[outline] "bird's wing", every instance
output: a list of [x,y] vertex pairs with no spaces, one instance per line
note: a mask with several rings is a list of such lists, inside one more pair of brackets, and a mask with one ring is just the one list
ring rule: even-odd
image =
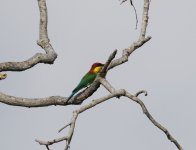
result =
[[81,80],[77,87],[73,90],[73,93],[75,93],[82,89],[83,88],[84,88],[93,82],[96,77],[96,74],[86,74]]

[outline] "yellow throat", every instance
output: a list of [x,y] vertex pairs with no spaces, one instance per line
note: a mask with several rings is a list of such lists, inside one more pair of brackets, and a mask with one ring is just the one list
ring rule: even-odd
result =
[[99,67],[95,67],[93,71],[95,73],[99,73],[101,71],[102,67],[100,65]]

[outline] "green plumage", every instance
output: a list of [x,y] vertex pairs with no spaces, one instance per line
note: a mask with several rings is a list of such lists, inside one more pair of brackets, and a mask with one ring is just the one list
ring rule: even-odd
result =
[[91,84],[95,79],[97,75],[98,74],[92,73],[87,73],[81,80],[77,86],[72,92],[72,93],[68,98],[68,100],[72,98],[74,95],[75,94],[80,90],[83,88],[84,88]]

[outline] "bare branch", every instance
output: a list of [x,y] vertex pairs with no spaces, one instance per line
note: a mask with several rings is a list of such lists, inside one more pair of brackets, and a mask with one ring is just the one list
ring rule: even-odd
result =
[[[124,49],[121,57],[112,61],[108,69],[111,69],[128,61],[129,56],[137,49],[150,40],[151,38],[150,36],[146,37],[146,31],[148,23],[148,20],[149,16],[148,18],[149,7],[150,3],[149,0],[144,0],[143,13],[141,27],[140,31],[140,35],[137,41],[132,43],[128,48]],[[124,0],[125,3],[126,0]]]
[[107,70],[108,67],[112,61],[115,57],[117,53],[117,50],[114,50],[110,55],[108,58],[108,59],[104,65],[102,69],[100,74],[101,74],[102,77],[105,77]]
[[140,35],[139,39],[141,40],[145,39],[147,26],[148,25],[148,21],[149,17],[148,18],[149,9],[150,1],[148,0],[144,0],[143,10],[142,21],[141,26]]
[[72,119],[70,123],[59,130],[59,131],[62,130],[67,127],[70,126],[70,128],[67,136],[66,136],[56,139],[48,141],[45,141],[36,139],[36,143],[37,142],[41,145],[43,145],[48,146],[62,141],[66,141],[65,150],[68,150],[72,137],[74,132],[76,120],[77,119],[78,113],[79,112],[75,111],[73,113]]
[[60,132],[66,128],[71,125],[71,122],[69,123],[61,128],[61,129],[58,130],[58,132]]
[[129,56],[137,49],[140,48],[140,47],[151,39],[150,35],[149,37],[145,38],[146,39],[138,40],[138,41],[133,43],[131,46],[126,49],[123,50],[122,55],[120,58],[113,60],[108,68],[109,70],[128,61]]
[[132,2],[131,0],[131,4],[134,9],[136,20],[136,25],[135,29],[137,29],[138,21],[137,12],[135,7]]
[[75,104],[80,104],[86,99],[92,95],[99,87],[100,85],[100,81],[99,83],[98,79],[101,75],[101,77],[105,77],[107,73],[108,67],[112,61],[114,59],[117,52],[117,50],[114,50],[110,55],[107,60],[101,72],[97,77],[93,83],[87,88],[79,93],[75,96],[70,99],[69,102]]
[[[144,6],[142,22],[141,27],[141,31],[140,36],[137,42],[134,42],[131,46],[124,50],[123,51],[122,56],[120,58],[113,60],[110,64],[108,68],[107,66],[107,71],[111,69],[128,61],[128,59],[131,53],[135,51],[136,49],[140,47],[151,39],[151,37],[150,36],[145,38],[147,25],[148,25],[148,19],[149,3],[150,3],[149,0],[144,0]],[[99,87],[100,83],[95,80],[91,86],[78,94],[74,97],[70,99],[70,102],[76,102],[80,104],[81,103],[87,98],[93,94]],[[105,69],[106,68],[102,69],[105,70]]]
[[125,95],[125,94],[124,90],[117,90],[119,91],[114,91],[116,92],[103,97],[96,100],[94,100],[88,104],[81,107],[73,112],[73,115],[71,120],[70,123],[69,123],[60,129],[59,130],[60,133],[61,131],[69,126],[70,126],[68,133],[68,135],[64,137],[57,139],[51,140],[52,141],[47,141],[35,140],[41,145],[51,145],[55,143],[61,142],[62,140],[60,141],[59,139],[67,140],[66,141],[65,150],[68,150],[70,144],[74,131],[77,118],[79,114],[99,104],[114,97],[119,96]]
[[143,90],[139,91],[134,95],[137,97],[141,94],[144,94],[146,97],[148,95],[147,91]]
[[29,108],[32,107],[41,107],[53,105],[67,105],[67,98],[58,96],[54,96],[43,98],[24,98],[11,96],[4,94],[0,92],[0,102],[5,104],[14,106],[29,107]]
[[67,140],[67,137],[63,137],[49,141],[44,141],[36,139],[35,141],[39,143],[40,145],[44,145],[48,146],[53,144],[56,143],[66,140]]
[[166,134],[167,138],[172,142],[174,143],[176,147],[180,150],[184,150],[182,148],[176,139],[174,139],[174,138],[170,133],[168,130],[155,120],[149,112],[144,104],[139,98],[135,96],[130,94],[131,93],[126,92],[125,96],[129,98],[140,105],[142,109],[143,112],[153,124]]
[[[143,93],[147,96],[147,92],[142,90],[138,92],[134,95],[132,95],[123,89],[119,90],[115,90],[110,83],[106,80],[104,78],[109,70],[128,61],[129,56],[137,49],[147,42],[152,38],[150,36],[146,38],[146,31],[148,23],[148,17],[149,7],[150,3],[149,0],[144,0],[143,12],[140,33],[138,40],[132,44],[128,48],[124,49],[121,57],[117,59],[113,60],[117,52],[117,49],[110,55],[103,68],[101,72],[96,79],[90,86],[90,87],[84,90],[71,99],[67,103],[67,98],[58,96],[53,96],[45,98],[27,98],[15,97],[0,93],[0,102],[10,105],[16,106],[31,107],[40,107],[52,105],[59,105],[80,104],[87,98],[93,94],[97,90],[101,83],[110,93],[110,94],[93,101],[88,104],[81,107],[75,111],[73,113],[72,119],[69,123],[59,130],[59,132],[68,127],[69,127],[68,135],[63,137],[48,141],[44,141],[36,139],[36,141],[41,145],[45,145],[48,150],[49,150],[49,145],[60,142],[66,141],[65,150],[68,150],[73,135],[78,115],[89,109],[93,108],[93,107],[114,97],[124,96],[139,104],[141,107],[143,112],[152,123],[158,128],[165,133],[168,139],[175,144],[178,149],[182,150],[182,148],[175,138],[170,134],[168,130],[155,120],[149,112],[144,104],[138,97],[139,95]],[[47,9],[45,0],[38,0],[38,2],[40,13],[40,22],[39,39],[36,43],[40,46],[45,50],[45,53],[38,53],[29,59],[25,61],[21,62],[10,62],[0,63],[0,71],[23,71],[30,68],[39,63],[43,63],[52,64],[57,57],[56,53],[49,42],[47,30]],[[136,15],[136,21],[137,19],[137,15],[136,10],[131,0],[130,0],[131,4],[134,8]],[[126,1],[128,0],[123,0],[122,3]],[[6,76],[3,77],[6,78]]]
[[[134,29],[137,29],[138,21],[137,12],[135,7],[132,1],[133,0],[130,0],[130,3],[131,5],[134,9],[136,20],[136,28]],[[123,1],[119,4],[122,4],[128,0],[121,0]]]
[[[67,97],[56,96],[52,96],[44,98],[26,98],[10,96],[0,92],[0,102],[2,102],[2,103],[14,106],[31,107],[43,107],[53,105],[71,105],[69,104],[76,105],[81,104],[84,100],[90,96],[99,88],[100,84],[97,79],[90,85],[90,87],[84,90],[71,99],[67,102]],[[108,59],[105,64],[101,73],[101,76],[105,76],[107,72],[107,68],[110,63],[114,58],[117,52],[117,50],[114,50],[110,55],[108,58]]]
[[34,66],[39,63],[52,64],[54,64],[53,63],[57,57],[57,55],[56,53],[49,42],[47,30],[47,9],[45,0],[38,0],[38,2],[40,13],[40,26],[39,35],[39,39],[36,43],[44,49],[46,53],[38,53],[36,54],[32,57],[25,61],[21,62],[8,62],[0,63],[0,72],[5,71],[23,71],[33,67]]
[[[81,107],[73,112],[72,121],[65,126],[60,129],[59,132],[66,128],[66,127],[70,126],[70,128],[67,136],[65,149],[66,150],[68,149],[73,135],[76,122],[77,118],[80,113],[82,113],[87,110],[92,108],[97,105],[110,99],[114,97],[117,97],[124,96],[139,104],[141,107],[143,112],[152,123],[158,128],[165,133],[167,137],[170,141],[174,143],[179,150],[182,150],[182,148],[175,138],[173,138],[173,137],[165,127],[164,127],[154,119],[147,109],[145,105],[137,96],[142,93],[147,94],[147,92],[143,90],[142,90],[138,92],[134,95],[131,95],[130,93],[123,89],[119,90],[115,90],[115,89],[107,80],[103,79],[102,80],[100,76],[99,80],[104,86],[107,90],[111,92],[111,94],[109,94],[96,100],[94,100],[88,104]],[[51,141],[46,141],[48,142],[38,142],[47,145],[51,144]],[[54,142],[52,144],[56,143],[58,142]],[[56,140],[51,140],[54,141]],[[39,141],[38,139],[37,141]]]
[[114,93],[116,91],[106,79],[102,78],[99,79],[99,80],[102,85],[111,93]]
[[[166,134],[167,138],[176,145],[176,147],[180,150],[182,150],[182,148],[179,143],[175,140],[166,128],[164,127],[154,119],[147,109],[145,105],[137,96],[139,96],[139,94],[144,93],[146,95],[147,95],[147,91],[142,90],[136,93],[135,96],[130,94],[130,93],[125,90],[123,90],[123,95],[122,94],[122,93],[118,95],[120,96],[124,96],[122,95],[127,96],[125,97],[129,98],[140,105],[143,111],[143,112],[153,124]],[[99,80],[103,83],[105,88],[109,91],[115,91],[112,93],[116,93],[116,91],[107,80],[103,79],[101,80]]]
[[[7,94],[0,93],[0,102],[11,105],[15,106],[32,107],[40,107],[52,105],[66,105],[71,104],[75,105],[80,104],[86,99],[92,95],[99,87],[100,83],[96,78],[95,81],[87,88],[70,99],[67,103],[66,98],[58,96],[53,96],[46,98],[40,98],[42,99],[35,98],[31,99],[25,98],[21,98],[5,95]],[[151,37],[146,37],[148,38],[139,38],[137,42],[133,43],[130,47],[124,50],[123,51],[122,57],[117,59],[113,60],[117,52],[117,50],[114,51],[109,57],[104,66],[102,71],[99,76],[104,77],[106,76],[108,70],[121,64],[127,61],[130,54],[145,43],[151,39]],[[47,30],[47,12],[45,0],[38,0],[38,2],[40,10],[40,39],[38,42],[41,47],[43,47],[46,52],[46,54],[52,54],[53,50],[48,41]],[[145,9],[143,14],[145,14],[145,17],[143,17],[143,20],[147,20],[148,18],[148,9]],[[141,31],[143,31],[142,29],[147,27],[147,23],[142,23]],[[148,7],[149,7],[149,5],[145,3],[150,3],[148,2],[150,1],[146,0],[145,1],[144,5]],[[144,34],[144,36],[146,32],[145,31],[142,35]],[[55,97],[58,100],[54,100]],[[147,22],[148,21],[141,21],[143,22]],[[39,54],[42,55],[44,54]],[[33,101],[36,100],[35,102]]]
[[48,145],[46,145],[47,150],[50,150]]

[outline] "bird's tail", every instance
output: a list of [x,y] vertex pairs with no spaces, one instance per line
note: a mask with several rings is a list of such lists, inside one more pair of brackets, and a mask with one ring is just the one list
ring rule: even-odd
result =
[[67,102],[68,101],[72,98],[75,93],[73,91],[72,94],[67,98]]
[[81,89],[78,85],[72,92],[72,94],[68,97],[67,101],[69,101],[74,95],[75,94]]

